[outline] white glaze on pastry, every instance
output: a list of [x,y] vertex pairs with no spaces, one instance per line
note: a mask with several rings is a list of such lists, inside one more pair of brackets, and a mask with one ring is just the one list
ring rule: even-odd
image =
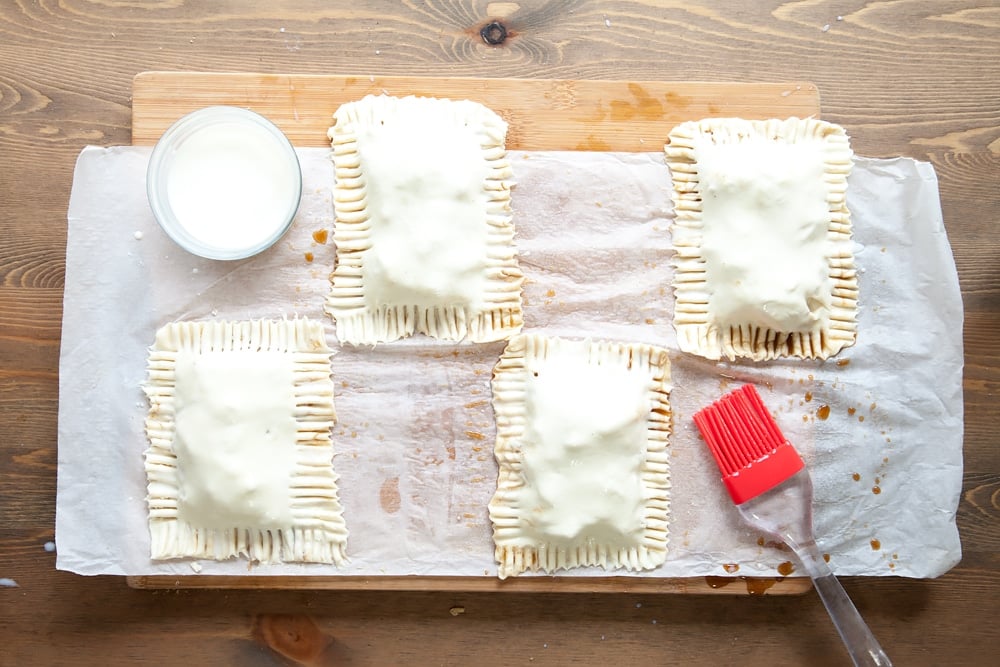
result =
[[826,325],[831,297],[831,285],[829,276],[827,228],[830,216],[824,179],[824,158],[821,142],[782,143],[758,139],[731,144],[718,144],[704,140],[697,142],[694,150],[702,199],[703,234],[701,248],[705,263],[705,280],[711,317],[721,325],[751,324],[784,332],[804,332]]

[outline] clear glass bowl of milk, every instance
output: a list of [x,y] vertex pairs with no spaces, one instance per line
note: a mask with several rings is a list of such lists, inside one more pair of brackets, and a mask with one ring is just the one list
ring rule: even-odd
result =
[[240,107],[212,106],[195,111],[181,118],[164,133],[153,150],[147,170],[147,194],[152,211],[163,230],[179,245],[193,254],[210,259],[233,260],[251,257],[272,246],[289,228],[299,206],[302,187],[301,170],[294,148],[279,128],[261,115]]

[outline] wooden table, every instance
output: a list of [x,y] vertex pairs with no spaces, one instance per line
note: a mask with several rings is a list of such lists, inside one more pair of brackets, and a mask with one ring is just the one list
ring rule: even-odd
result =
[[[91,664],[389,665],[394,664],[646,664],[843,665],[848,659],[816,596],[762,597],[587,593],[445,593],[385,591],[147,591],[130,589],[118,578],[85,578],[57,571],[44,543],[54,539],[57,388],[67,204],[75,158],[83,145],[129,144],[131,78],[144,69],[591,79],[816,82],[821,93],[824,118],[846,125],[859,155],[904,155],[931,161],[938,172],[945,219],[959,271],[965,305],[965,485],[958,518],[964,549],[963,563],[936,581],[853,579],[844,583],[897,665],[992,665],[1000,596],[1000,450],[996,445],[1000,414],[993,402],[1000,362],[1000,247],[995,229],[1000,212],[1000,7],[988,0],[863,2],[517,2],[222,2],[214,12],[191,3],[44,1],[0,3],[0,482],[0,576],[18,584],[0,588],[0,665]],[[488,45],[480,32],[495,19],[507,32],[500,45]],[[497,42],[504,32],[495,25],[485,35]]]

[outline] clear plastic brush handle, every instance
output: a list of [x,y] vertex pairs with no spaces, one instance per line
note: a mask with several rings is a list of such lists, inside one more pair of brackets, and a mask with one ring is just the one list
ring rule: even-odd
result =
[[803,469],[775,488],[737,506],[747,522],[783,540],[794,552],[813,584],[856,666],[891,667],[892,663],[853,604],[848,595],[818,551],[813,534],[812,521],[812,485],[807,470]]

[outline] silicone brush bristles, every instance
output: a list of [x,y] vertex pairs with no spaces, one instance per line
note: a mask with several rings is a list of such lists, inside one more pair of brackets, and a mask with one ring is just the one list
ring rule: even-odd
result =
[[753,385],[747,384],[726,395],[708,407],[695,414],[694,421],[710,449],[723,476],[723,480],[735,503],[741,504],[773,488],[793,475],[804,467],[803,461],[781,432]]

